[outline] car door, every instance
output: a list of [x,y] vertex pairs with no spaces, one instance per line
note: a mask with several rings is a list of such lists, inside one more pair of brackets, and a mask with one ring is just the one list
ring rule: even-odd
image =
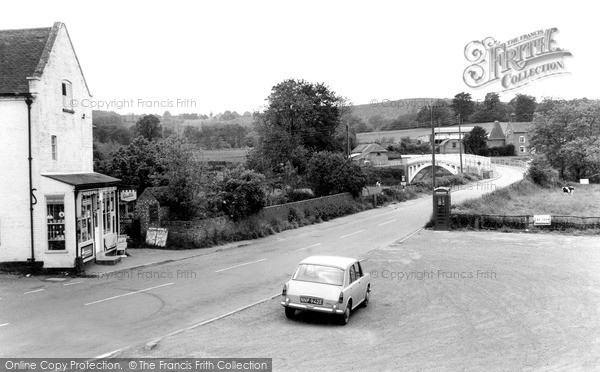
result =
[[362,267],[359,261],[358,261],[354,264],[355,268],[355,271],[358,279],[357,280],[357,288],[358,294],[360,297],[360,301],[364,300],[366,295],[367,287],[369,283],[369,277],[365,275],[365,274],[362,269]]
[[349,292],[349,296],[353,299],[352,305],[353,309],[359,303],[360,303],[362,299],[358,291],[359,283],[354,263],[348,268],[349,278],[349,286],[348,288]]

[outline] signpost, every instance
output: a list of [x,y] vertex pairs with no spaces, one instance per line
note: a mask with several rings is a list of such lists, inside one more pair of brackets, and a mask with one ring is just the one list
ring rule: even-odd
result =
[[550,226],[551,224],[551,215],[534,215],[533,218],[534,226]]
[[146,243],[154,246],[165,247],[168,235],[168,228],[159,228],[151,227],[147,229],[146,238]]

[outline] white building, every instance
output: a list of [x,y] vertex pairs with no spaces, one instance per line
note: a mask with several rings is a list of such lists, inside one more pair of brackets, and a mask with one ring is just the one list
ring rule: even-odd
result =
[[0,30],[0,191],[0,262],[35,262],[48,268],[72,268],[94,259],[116,248],[118,229],[118,204],[116,186],[119,180],[93,171],[92,109],[74,103],[92,98],[65,25],[58,22],[48,28],[9,30]]

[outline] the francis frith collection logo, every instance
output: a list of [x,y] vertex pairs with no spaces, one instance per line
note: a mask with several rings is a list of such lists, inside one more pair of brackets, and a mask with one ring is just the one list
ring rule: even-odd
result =
[[477,88],[495,83],[500,83],[502,90],[511,90],[532,82],[538,79],[566,73],[564,59],[572,54],[558,47],[555,38],[558,28],[550,28],[545,30],[541,29],[512,39],[502,43],[491,37],[486,38],[481,41],[473,41],[466,45],[464,52],[466,59],[473,64],[467,67],[463,74],[463,78],[468,87]]

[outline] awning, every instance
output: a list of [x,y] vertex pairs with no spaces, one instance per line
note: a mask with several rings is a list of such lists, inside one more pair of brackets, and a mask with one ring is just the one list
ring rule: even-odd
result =
[[91,172],[93,173],[81,173],[59,174],[47,174],[42,176],[64,183],[74,186],[76,190],[82,190],[115,186],[121,182],[122,180],[99,173]]

